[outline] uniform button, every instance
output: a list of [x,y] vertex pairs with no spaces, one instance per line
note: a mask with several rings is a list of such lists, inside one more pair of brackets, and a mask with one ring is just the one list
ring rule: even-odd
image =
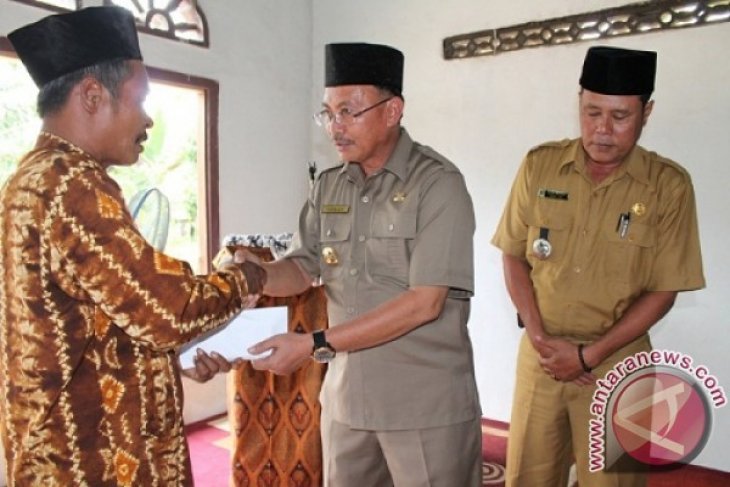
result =
[[360,242],[364,242],[366,238],[364,235],[360,235],[358,238],[359,243]]
[[580,268],[582,267],[577,266],[574,268],[574,272],[576,273],[580,273],[582,269]]
[[582,235],[585,236],[586,236],[587,232],[587,230],[585,229],[582,230]]
[[348,307],[347,309],[347,313],[350,314],[354,314],[355,311],[353,307]]
[[352,270],[351,268],[349,272],[350,274],[350,275],[354,276],[358,274],[358,269],[354,268]]
[[367,196],[363,196],[361,200],[364,203],[368,203],[370,200],[371,199]]
[[394,223],[393,225],[392,223],[388,225],[388,229],[389,231],[393,231],[394,229]]

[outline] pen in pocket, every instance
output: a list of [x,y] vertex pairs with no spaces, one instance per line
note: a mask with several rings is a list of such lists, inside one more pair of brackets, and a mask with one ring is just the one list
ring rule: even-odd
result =
[[621,213],[618,220],[617,225],[616,231],[618,232],[620,238],[623,239],[626,237],[630,223],[631,215],[629,211],[625,213]]

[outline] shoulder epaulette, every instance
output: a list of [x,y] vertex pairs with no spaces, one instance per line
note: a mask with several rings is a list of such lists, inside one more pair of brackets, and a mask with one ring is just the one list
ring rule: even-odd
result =
[[444,170],[451,171],[459,171],[456,165],[451,162],[451,161],[441,154],[428,146],[417,143],[414,143],[414,148],[426,157],[438,163],[442,166]]
[[344,163],[340,163],[336,165],[322,170],[321,170],[317,176],[317,179],[320,179],[324,174],[328,174],[328,173],[341,171],[344,166]]
[[570,139],[561,139],[563,140],[545,142],[531,148],[528,152],[530,153],[541,150],[546,149],[559,149],[561,150],[567,148],[574,141]]

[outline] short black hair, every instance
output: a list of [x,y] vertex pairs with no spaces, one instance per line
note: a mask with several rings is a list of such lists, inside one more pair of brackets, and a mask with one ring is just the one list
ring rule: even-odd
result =
[[379,92],[385,96],[395,96],[399,97],[403,99],[403,96],[401,92],[397,91],[392,87],[391,86],[379,85],[375,85],[375,87]]
[[[642,104],[642,107],[645,107],[647,103],[651,100],[652,93],[645,93],[647,94],[635,95],[625,95],[628,96],[639,96],[639,98]],[[584,89],[585,88],[581,87],[579,93],[579,94],[583,94]]]
[[114,99],[118,98],[121,86],[131,73],[131,67],[128,61],[123,59],[104,62],[69,73],[51,81],[42,86],[37,97],[37,112],[41,118],[54,113],[61,109],[66,102],[73,87],[86,77],[91,76],[100,82],[111,94]]

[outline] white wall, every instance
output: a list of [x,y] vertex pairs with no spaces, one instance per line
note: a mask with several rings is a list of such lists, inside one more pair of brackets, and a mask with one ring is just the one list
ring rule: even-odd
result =
[[[415,139],[434,147],[461,166],[475,203],[477,222],[476,250],[477,286],[470,326],[475,347],[478,383],[485,416],[508,421],[514,382],[514,369],[518,337],[514,309],[504,289],[499,252],[489,244],[515,173],[526,150],[542,141],[577,135],[577,82],[585,51],[592,43],[532,49],[489,57],[444,61],[441,44],[447,36],[632,3],[626,0],[512,1],[370,0],[366,2],[344,2],[337,0],[314,0],[313,105],[321,100],[323,45],[328,42],[357,41],[389,43],[405,51],[405,90],[406,105],[404,124]],[[708,287],[704,291],[682,294],[672,312],[653,332],[655,346],[690,353],[697,362],[704,363],[730,394],[730,363],[726,360],[730,306],[730,259],[726,250],[730,229],[727,216],[730,142],[730,92],[727,88],[730,70],[726,49],[730,42],[730,24],[619,38],[605,44],[659,51],[659,62],[655,109],[641,144],[683,164],[692,174],[698,198],[703,254]],[[695,463],[730,471],[730,408],[717,410],[711,439]],[[312,148],[318,159],[329,155],[325,139],[315,134]]]

